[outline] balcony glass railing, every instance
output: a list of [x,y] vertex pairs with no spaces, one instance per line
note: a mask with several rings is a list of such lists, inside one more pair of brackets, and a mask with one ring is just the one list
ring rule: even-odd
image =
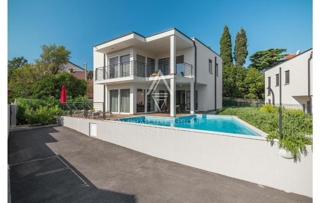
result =
[[[119,78],[131,76],[146,77],[151,77],[155,74],[152,73],[157,73],[154,63],[147,63],[147,64],[136,61],[130,61],[123,63],[115,64],[97,68],[95,70],[95,80],[98,81],[111,79],[115,78]],[[185,77],[192,77],[192,65],[187,63],[178,63],[180,64],[176,64],[176,75],[182,76]],[[158,69],[162,71],[163,75],[169,75],[170,73],[170,65],[167,63],[159,63],[158,65]]]

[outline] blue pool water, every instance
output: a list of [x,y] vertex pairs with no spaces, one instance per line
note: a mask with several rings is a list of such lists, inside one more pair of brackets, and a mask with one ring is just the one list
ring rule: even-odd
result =
[[127,118],[119,119],[119,121],[126,122],[130,122],[150,125],[167,126],[171,127],[184,128],[209,131],[229,133],[246,135],[255,136],[261,136],[255,132],[236,120],[235,118],[228,116],[203,115],[200,114],[196,115],[185,116],[177,118],[168,118],[148,116],[144,116]]

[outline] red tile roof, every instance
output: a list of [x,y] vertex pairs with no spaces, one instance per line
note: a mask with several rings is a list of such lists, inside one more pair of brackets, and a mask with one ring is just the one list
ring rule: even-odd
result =
[[294,57],[295,56],[297,55],[295,54],[289,54],[284,57],[286,59],[290,59]]

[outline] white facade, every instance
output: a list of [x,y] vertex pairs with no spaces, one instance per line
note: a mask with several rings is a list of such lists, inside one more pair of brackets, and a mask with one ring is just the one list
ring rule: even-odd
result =
[[312,168],[313,153],[311,146],[307,146],[308,156],[301,156],[301,162],[294,163],[293,159],[285,159],[280,155],[276,140],[272,148],[265,138],[257,136],[253,136],[233,135],[225,133],[196,131],[196,130],[173,128],[154,125],[146,125],[128,122],[106,121],[79,118],[66,116],[59,118],[61,125],[78,131],[86,135],[90,135],[90,123],[94,123],[97,127],[96,138],[143,153],[166,160],[212,172],[258,184],[261,187],[267,186],[288,192],[313,197],[312,190],[313,177]]
[[[193,114],[196,111],[207,111],[222,108],[222,61],[221,57],[210,49],[196,38],[189,38],[181,32],[174,28],[170,30],[146,37],[133,32],[97,45],[93,47],[94,87],[94,102],[105,102],[105,109],[114,113],[135,114],[140,113],[155,112],[167,109],[171,116],[175,116],[178,111],[188,111]],[[164,95],[168,95],[167,100],[155,100],[155,95]],[[153,83],[157,83],[159,78],[161,79],[158,86],[149,91]],[[156,77],[160,70],[164,77]]]
[[[305,111],[312,111],[313,81],[313,69],[312,48],[270,69],[265,72],[265,102],[268,103],[278,105],[280,104],[280,85],[281,87],[281,94],[282,92],[281,102],[283,106],[288,107],[303,109],[303,106],[305,106]],[[268,91],[269,84],[272,91]],[[280,79],[280,67],[281,69],[281,82]],[[277,81],[277,77],[279,77],[278,83]],[[308,73],[308,68],[310,72]]]

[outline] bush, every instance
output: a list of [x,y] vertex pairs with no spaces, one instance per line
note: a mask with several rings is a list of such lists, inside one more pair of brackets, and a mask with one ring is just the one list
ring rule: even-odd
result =
[[306,155],[306,146],[313,144],[312,138],[305,135],[312,135],[313,131],[313,120],[311,115],[305,114],[300,110],[292,110],[283,108],[283,112],[282,131],[283,138],[284,139],[280,140],[279,133],[279,119],[278,108],[266,105],[259,109],[252,107],[234,107],[224,108],[217,111],[217,114],[222,115],[232,115],[236,116],[263,131],[268,133],[267,140],[273,146],[275,139],[279,140],[279,148],[282,148],[291,152],[293,156],[295,162],[301,158],[301,154]]
[[274,113],[278,111],[279,110],[275,107],[271,105],[263,105],[260,109],[261,112],[270,113]]
[[18,99],[17,100],[18,106],[17,119],[17,123],[20,124],[27,124],[34,125],[41,124],[43,125],[51,123],[55,123],[54,120],[56,120],[56,116],[61,114],[63,112],[62,111],[59,107],[56,101],[52,99],[47,101],[34,99],[35,100],[25,99],[20,98]]

